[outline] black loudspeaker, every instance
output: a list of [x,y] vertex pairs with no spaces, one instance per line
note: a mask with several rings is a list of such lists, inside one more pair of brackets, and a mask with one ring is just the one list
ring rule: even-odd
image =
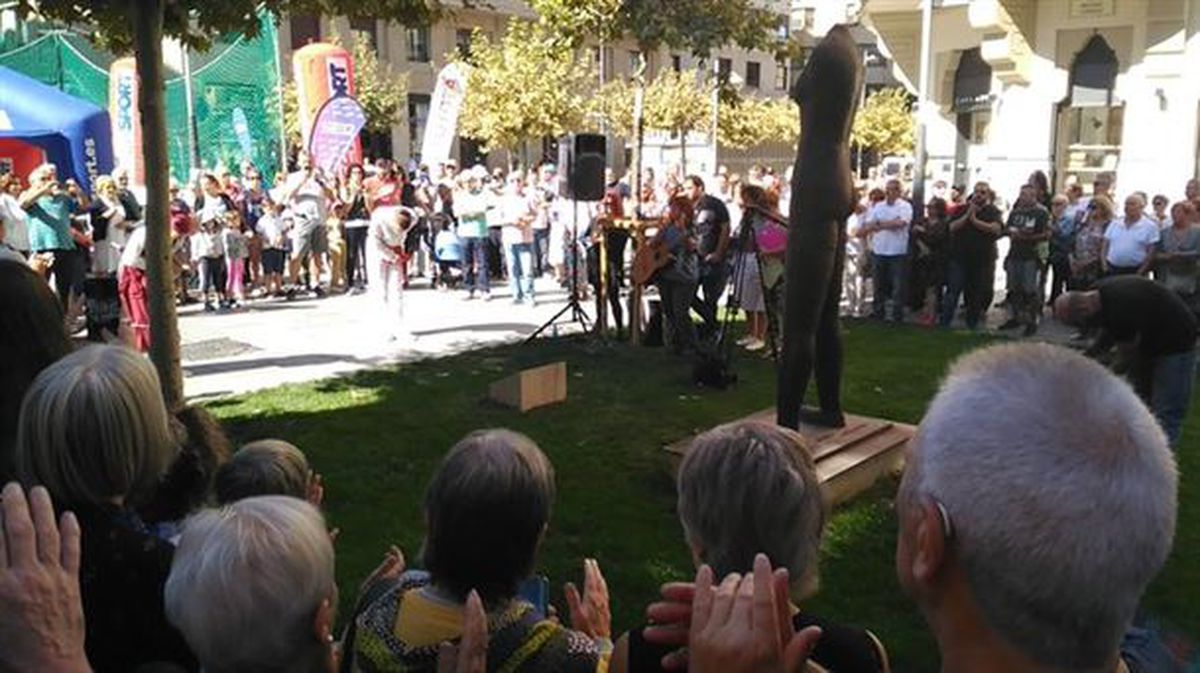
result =
[[603,198],[605,189],[604,172],[606,165],[606,137],[596,134],[574,134],[560,139],[558,145],[560,180],[560,190],[563,197],[581,201],[598,201]]

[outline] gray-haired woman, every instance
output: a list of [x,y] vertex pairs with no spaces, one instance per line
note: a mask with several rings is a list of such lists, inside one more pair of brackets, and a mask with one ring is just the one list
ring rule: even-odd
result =
[[304,500],[286,496],[260,496],[243,499],[219,510],[204,510],[187,520],[163,594],[168,618],[184,635],[206,672],[217,673],[261,672],[326,673],[336,670],[333,643],[334,618],[338,595],[334,577],[334,550],[321,513]]
[[81,589],[86,619],[86,651],[96,673],[132,671],[149,662],[171,662],[193,671],[196,664],[182,636],[169,625],[163,612],[162,591],[174,553],[173,545],[154,536],[133,509],[148,498],[178,452],[177,440],[171,432],[157,374],[147,359],[124,347],[96,345],[73,352],[44,369],[29,387],[19,416],[15,457],[17,475],[26,486],[45,485],[57,506],[76,512],[82,532]]
[[[722,425],[698,437],[680,466],[677,479],[679,516],[696,565],[708,564],[716,577],[752,572],[756,555],[763,552],[777,567],[787,568],[793,602],[814,595],[819,583],[818,560],[827,509],[807,443],[799,433],[771,424],[747,421]],[[867,630],[835,624],[803,612],[794,602],[791,609],[796,630],[819,625],[823,634],[809,660],[830,671],[876,673],[889,670],[884,646]],[[610,670],[614,673],[661,671],[664,657],[670,657],[674,648],[659,636],[652,642],[637,628],[619,639]]]

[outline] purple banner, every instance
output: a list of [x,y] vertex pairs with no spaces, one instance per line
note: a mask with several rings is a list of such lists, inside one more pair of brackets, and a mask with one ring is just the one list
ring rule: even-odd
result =
[[348,96],[337,96],[326,101],[318,111],[314,121],[309,141],[309,149],[314,166],[318,167],[330,173],[336,172],[353,146],[355,140],[366,123],[365,113],[356,100]]

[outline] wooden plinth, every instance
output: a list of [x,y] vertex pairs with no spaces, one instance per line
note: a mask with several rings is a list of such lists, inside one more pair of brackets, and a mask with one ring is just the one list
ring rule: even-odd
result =
[[[886,420],[847,414],[845,428],[833,429],[802,425],[800,431],[810,442],[818,476],[830,502],[836,505],[847,501],[869,488],[880,479],[899,472],[903,466],[903,448],[916,432],[914,426]],[[690,437],[663,447],[671,458],[671,468],[674,473],[694,438]],[[754,420],[775,423],[776,414],[773,408],[747,416],[743,420]]]
[[567,367],[565,361],[521,371],[492,384],[489,389],[489,397],[498,403],[518,409],[523,413],[535,408],[561,402],[567,398]]

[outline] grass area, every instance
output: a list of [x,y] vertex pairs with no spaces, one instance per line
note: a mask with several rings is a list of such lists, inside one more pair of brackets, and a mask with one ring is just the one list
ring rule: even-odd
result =
[[[728,392],[697,389],[690,384],[690,365],[656,350],[596,344],[582,339],[545,340],[529,347],[506,346],[358,374],[347,378],[286,387],[208,404],[238,442],[275,436],[297,443],[326,479],[328,517],[342,531],[337,544],[339,581],[346,610],[360,581],[378,562],[389,543],[399,543],[413,564],[422,538],[421,500],[427,482],[443,453],[469,430],[503,425],[530,435],[546,452],[556,468],[559,497],[538,570],[552,578],[554,602],[562,608],[561,583],[581,579],[581,558],[598,557],[611,587],[616,630],[634,626],[663,580],[691,577],[691,563],[674,510],[674,488],[660,446],[773,404],[774,368],[765,360],[743,357],[735,363],[742,381]],[[805,607],[827,618],[871,627],[888,645],[896,671],[936,670],[936,650],[917,612],[901,593],[893,572],[895,528],[890,499],[895,484],[884,484],[834,513],[825,542],[821,593]],[[976,336],[848,321],[845,402],[852,412],[916,423],[950,360],[987,340]],[[1200,564],[1179,550],[1196,550],[1200,544],[1200,492],[1187,477],[1200,459],[1200,418],[1193,412],[1179,450],[1184,476],[1175,556],[1149,596],[1149,610],[1189,633],[1200,632]],[[487,384],[519,368],[565,359],[570,375],[568,402],[522,415],[485,401]]]

